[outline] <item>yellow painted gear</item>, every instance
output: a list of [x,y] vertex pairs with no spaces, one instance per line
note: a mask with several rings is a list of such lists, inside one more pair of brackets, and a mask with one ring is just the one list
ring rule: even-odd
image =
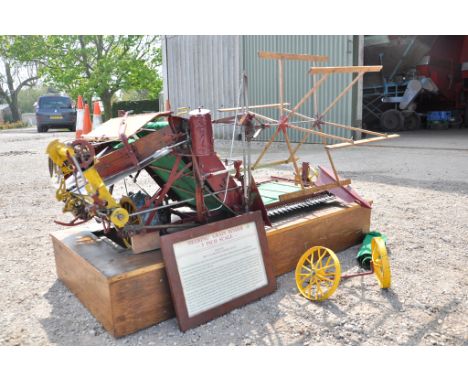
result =
[[372,253],[372,258],[374,273],[378,281],[381,288],[386,289],[391,286],[391,276],[390,265],[384,240],[380,237],[376,237],[372,239],[371,245]]
[[53,163],[59,167],[64,175],[72,173],[72,169],[67,163],[68,159],[68,155],[73,157],[75,154],[74,150],[69,146],[63,143],[62,143],[57,139],[49,143],[46,149],[46,152],[49,156]]
[[314,246],[305,252],[301,257],[298,262],[295,273],[296,284],[301,294],[306,298],[313,301],[323,301],[329,298],[336,290],[339,284],[341,277],[341,266],[338,258],[334,252],[326,247],[318,246]]
[[[136,206],[133,200],[127,196],[123,196],[120,200],[120,204],[122,208],[123,208],[130,214],[134,213],[136,210]],[[137,215],[129,217],[128,223],[132,225],[137,225],[141,223],[141,217],[138,215]],[[127,248],[131,248],[131,241],[130,237],[126,236],[122,236],[122,240]]]
[[116,227],[121,228],[125,226],[129,220],[129,214],[126,209],[120,207],[118,208],[117,208],[111,213],[110,218],[111,221]]

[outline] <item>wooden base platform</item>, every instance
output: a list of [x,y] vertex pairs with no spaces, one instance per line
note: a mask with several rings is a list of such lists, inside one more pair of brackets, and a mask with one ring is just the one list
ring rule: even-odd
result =
[[[173,308],[161,253],[157,250],[135,255],[105,237],[97,235],[92,226],[87,227],[79,226],[51,233],[53,243],[58,277],[78,298],[105,328],[115,337],[123,336],[158,323],[174,316]],[[346,206],[334,204],[318,208],[311,212],[301,212],[273,222],[273,227],[266,228],[270,255],[273,261],[276,276],[292,271],[295,267],[300,256],[309,248],[315,245],[323,245],[335,251],[340,251],[362,242],[364,234],[369,231],[371,210],[353,203]]]

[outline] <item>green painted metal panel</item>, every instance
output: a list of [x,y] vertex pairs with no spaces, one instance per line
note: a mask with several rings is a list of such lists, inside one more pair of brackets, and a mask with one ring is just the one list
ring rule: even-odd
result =
[[[179,202],[191,198],[195,198],[196,187],[194,179],[190,176],[183,176],[175,181],[171,189],[178,197]],[[165,184],[169,178],[170,173],[175,163],[176,156],[169,154],[151,163],[151,170],[158,175],[158,177],[162,179]],[[220,206],[221,202],[213,196],[205,197],[205,204],[208,209],[213,209]],[[178,171],[182,170],[185,165],[183,162],[179,162]],[[196,204],[195,200],[188,202],[188,204],[195,208]],[[183,174],[191,174],[191,170],[186,170]]]
[[[195,198],[196,187],[195,182],[191,175],[191,170],[186,169],[183,174],[191,176],[183,176],[175,181],[171,190],[175,194],[177,195],[179,201]],[[155,174],[166,184],[176,160],[176,155],[169,154],[152,162],[151,162],[149,171]],[[168,122],[160,119],[159,121],[151,122],[145,125],[145,129],[158,130],[168,126]],[[206,208],[210,209],[214,209],[220,206],[221,202],[214,196],[207,196],[205,199]],[[150,133],[147,131],[141,131],[135,136],[138,138],[130,138],[128,143],[132,143]],[[178,166],[177,171],[181,171],[186,164],[181,161]],[[122,148],[124,143],[120,142],[114,146],[114,149]],[[196,204],[195,200],[186,203],[196,209]]]
[[[353,65],[353,35],[347,35],[269,36],[259,36],[242,36],[242,53],[243,66],[247,72],[249,80],[249,104],[262,104],[277,103],[279,99],[278,65],[276,60],[266,60],[258,58],[258,52],[263,50],[277,52],[327,55],[330,59],[326,62],[316,63],[297,61],[285,61],[284,67],[285,81],[285,101],[290,102],[293,106],[302,98],[313,85],[313,77],[307,73],[310,66],[330,66]],[[352,74],[332,74],[317,92],[318,110],[323,111],[327,106],[346,86],[352,79]],[[350,92],[339,101],[336,106],[327,116],[329,121],[350,125],[352,124],[353,109],[352,92]],[[343,129],[328,126],[324,128],[324,132],[345,137],[351,137],[351,132]],[[299,113],[311,116],[315,114],[312,97],[300,108]],[[271,109],[260,109],[259,113],[278,119],[278,111]],[[291,129],[289,136],[291,140],[297,142],[302,138],[302,133]],[[267,129],[259,136],[258,140],[268,140],[271,136],[273,129]],[[320,142],[321,138],[311,135],[307,142]],[[277,140],[282,141],[281,135]]]
[[266,206],[272,203],[278,202],[281,195],[301,190],[300,187],[290,184],[281,183],[273,181],[274,182],[270,182],[262,183],[257,187],[261,196],[263,202]]

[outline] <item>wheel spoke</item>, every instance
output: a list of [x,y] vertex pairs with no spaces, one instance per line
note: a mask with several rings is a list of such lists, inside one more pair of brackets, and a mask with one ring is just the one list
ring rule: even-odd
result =
[[300,282],[303,283],[304,283],[304,280],[305,282],[308,278],[312,278],[311,277],[310,273],[309,275],[304,276],[306,277],[301,278]]
[[317,288],[317,289],[320,293],[320,295],[323,295],[324,294],[321,287],[319,282],[318,281],[316,282]]
[[321,275],[318,275],[316,276],[322,280],[332,283],[333,283],[334,280],[332,279],[330,279],[326,277]]
[[309,268],[304,265],[302,265],[302,268],[306,269],[309,273],[312,273],[312,269]]
[[307,288],[306,286],[306,292],[308,288],[308,295],[310,299],[311,297],[312,282],[311,284],[310,282]]
[[321,269],[323,266],[322,262],[322,258],[326,255],[326,250],[324,253],[320,255],[316,263],[316,268],[318,268],[320,266]]

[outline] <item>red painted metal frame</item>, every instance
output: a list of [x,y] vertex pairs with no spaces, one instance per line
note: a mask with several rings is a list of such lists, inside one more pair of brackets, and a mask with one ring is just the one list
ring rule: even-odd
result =
[[206,222],[206,208],[204,203],[203,190],[203,180],[202,175],[200,172],[199,164],[197,160],[198,158],[194,154],[192,150],[192,155],[193,171],[194,179],[196,186],[195,200],[196,202],[197,222]]
[[[191,167],[192,167],[192,162],[187,163],[181,170],[177,171],[178,168],[181,161],[181,157],[176,155],[176,160],[172,168],[168,179],[162,188],[151,198],[147,200],[147,201],[141,210],[148,208],[154,203],[155,208],[156,207],[161,205],[167,193],[172,186],[175,181],[184,175],[184,171]],[[150,225],[157,211],[153,211],[149,213],[147,220],[145,224]]]
[[374,274],[373,262],[371,260],[370,264],[371,270],[367,272],[360,272],[356,273],[348,274],[341,275],[341,279],[347,279],[360,276],[370,275]]

